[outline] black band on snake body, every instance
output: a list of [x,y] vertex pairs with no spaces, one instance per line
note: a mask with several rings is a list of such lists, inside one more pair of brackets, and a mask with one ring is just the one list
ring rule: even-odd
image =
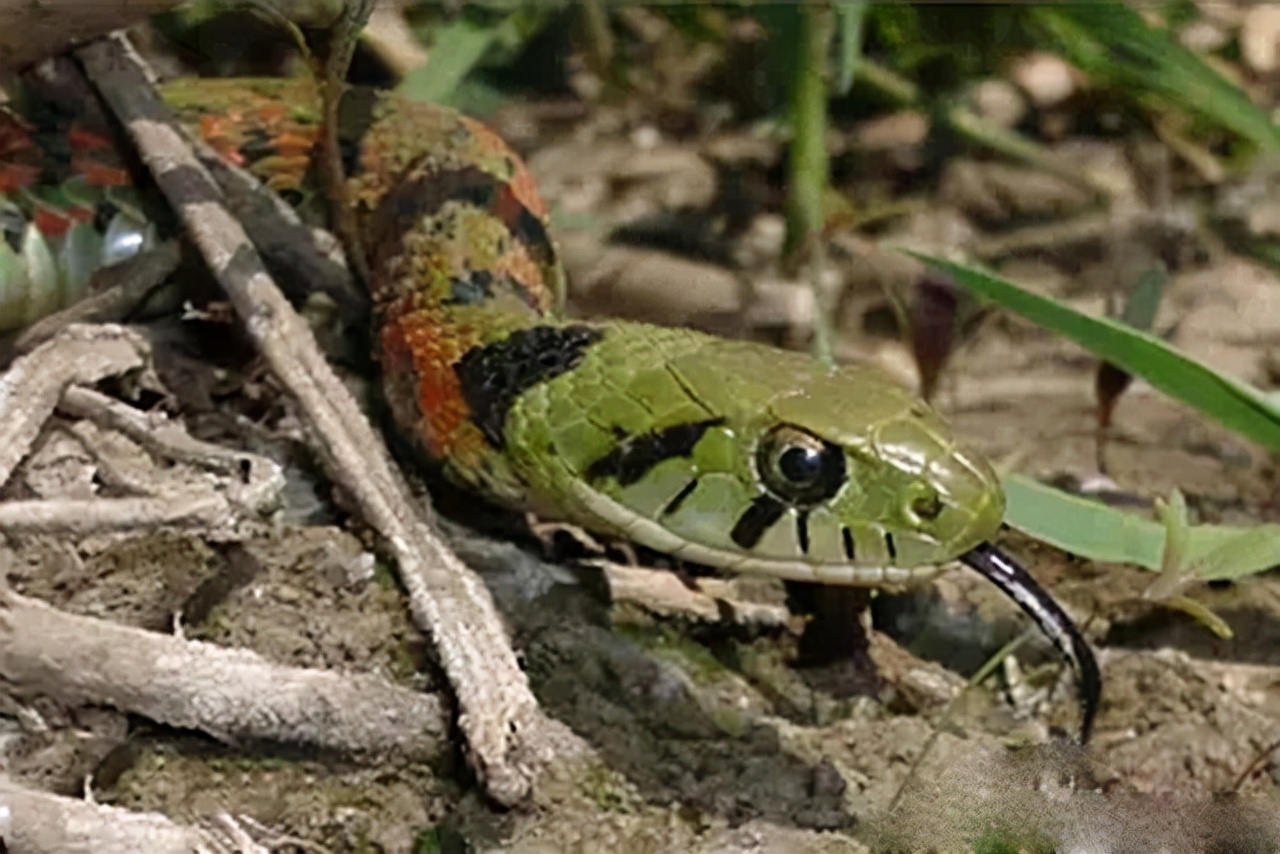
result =
[[1101,681],[1099,669],[1092,649],[1074,622],[1026,570],[1010,557],[989,543],[983,543],[961,556],[961,560],[1010,596],[1050,639],[1075,671],[1082,716],[1079,738],[1080,745],[1088,744],[1101,697]]

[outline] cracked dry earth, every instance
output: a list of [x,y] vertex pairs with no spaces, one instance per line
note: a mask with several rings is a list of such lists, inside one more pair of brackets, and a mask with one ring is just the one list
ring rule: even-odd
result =
[[[189,821],[220,811],[249,816],[271,830],[276,851],[769,851],[964,850],[1000,828],[1027,851],[1061,839],[1061,850],[1269,851],[1279,844],[1276,756],[1263,757],[1235,797],[1220,797],[1280,736],[1280,582],[1270,573],[1190,594],[1230,623],[1236,637],[1221,641],[1184,615],[1140,600],[1151,575],[1135,569],[1091,564],[1009,534],[1005,542],[1082,622],[1099,649],[1106,691],[1094,742],[1086,753],[1046,745],[1050,732],[1074,727],[1076,704],[1045,641],[1033,637],[980,689],[964,692],[964,679],[1025,625],[1013,606],[978,579],[958,571],[915,593],[877,598],[872,652],[883,686],[876,697],[838,699],[814,687],[788,664],[796,645],[795,625],[745,627],[657,613],[643,598],[609,607],[596,569],[544,561],[539,544],[508,521],[455,498],[453,515],[507,534],[506,541],[451,527],[463,555],[491,585],[540,703],[597,749],[604,765],[545,779],[531,805],[499,812],[479,795],[459,755],[433,765],[385,762],[376,766],[264,744],[224,745],[101,708],[71,708],[12,690],[5,708],[10,773],[31,784],[73,795],[90,773],[98,800]],[[424,691],[442,686],[429,644],[414,627],[392,573],[375,558],[371,539],[291,440],[293,417],[270,380],[250,372],[217,373],[188,356],[184,363],[208,404],[188,419],[197,435],[270,453],[290,466],[285,522],[268,536],[227,547],[168,531],[139,536],[97,535],[74,543],[31,537],[14,542],[6,580],[15,590],[71,611],[163,632],[179,620],[186,636],[254,649],[274,662],[378,673]],[[938,406],[989,454],[1038,477],[1086,480],[1095,473],[1091,361],[1081,352],[1020,321],[998,317],[964,349],[944,380]],[[1178,486],[1203,519],[1243,524],[1277,518],[1275,470],[1261,452],[1139,385],[1121,401],[1106,459],[1118,488],[1148,500]],[[1280,281],[1254,264],[1226,254],[1178,269],[1161,312],[1178,321],[1178,345],[1229,373],[1263,384],[1265,354],[1280,347]],[[54,425],[8,489],[81,490],[95,474]],[[864,333],[882,298],[851,277],[840,329],[845,355],[873,357],[900,373],[906,361],[900,344]],[[1005,272],[1092,311],[1103,308],[1102,276],[1024,260]],[[604,268],[630,269],[582,234],[565,236],[574,282],[612,288]],[[935,239],[965,223],[962,198],[901,223],[902,235]],[[583,165],[570,151],[549,148],[533,165],[549,195],[573,200],[569,176],[556,173],[556,157]],[[777,607],[782,593],[769,583],[743,581],[731,588],[735,597]],[[639,284],[632,314],[698,310],[647,293]],[[789,305],[781,285],[763,287],[753,309],[772,317]],[[656,278],[669,281],[669,258],[650,256]],[[47,726],[37,733],[20,725],[30,708]],[[703,266],[683,275],[707,275],[707,297],[721,273]],[[712,327],[730,313],[712,304],[702,317]]]

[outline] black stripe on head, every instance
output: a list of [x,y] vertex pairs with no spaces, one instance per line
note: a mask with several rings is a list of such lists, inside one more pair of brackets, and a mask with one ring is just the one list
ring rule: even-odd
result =
[[661,515],[666,516],[670,515],[676,512],[686,499],[693,494],[699,484],[699,480],[696,477],[687,483],[661,510]]
[[846,526],[842,526],[841,531],[843,548],[847,560],[851,562],[856,561],[856,543],[852,531]]
[[810,550],[809,510],[800,510],[796,518],[796,526],[798,543],[803,554],[808,555]]
[[519,396],[530,388],[567,372],[579,364],[590,346],[601,339],[603,331],[584,325],[536,326],[518,330],[503,340],[471,349],[455,364],[454,369],[460,383],[461,393],[471,412],[471,418],[494,448],[505,448],[504,428],[507,415]]
[[758,496],[736,522],[730,536],[739,547],[750,550],[755,547],[770,527],[779,520],[787,508],[786,504],[769,494],[764,494]]
[[680,424],[647,433],[625,438],[611,451],[588,466],[584,474],[589,481],[595,482],[612,476],[623,487],[636,483],[657,465],[667,459],[689,457],[707,430],[724,422],[723,418]]

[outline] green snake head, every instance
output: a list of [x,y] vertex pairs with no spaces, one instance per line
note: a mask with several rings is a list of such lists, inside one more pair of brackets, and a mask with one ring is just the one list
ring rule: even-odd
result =
[[892,587],[930,578],[946,563],[959,559],[996,584],[1036,622],[1078,673],[1082,714],[1080,741],[1087,742],[1099,704],[1101,680],[1090,646],[1070,618],[1018,563],[991,544],[1001,525],[1005,499],[998,479],[984,459],[963,447],[933,411],[879,372],[851,367],[829,369],[803,355],[689,332],[614,321],[597,325],[539,326],[515,334],[459,368],[469,405],[491,446],[504,452],[481,468],[492,492],[518,483],[521,504],[705,565],[801,581]]
[[931,409],[877,371],[850,367],[828,369],[804,355],[672,329],[618,323],[606,325],[571,370],[524,393],[512,412],[506,429],[520,476],[545,506],[577,505],[574,516],[658,550],[702,564],[793,579],[843,584],[894,585],[924,579],[997,532],[1003,515],[1003,493],[996,475],[980,457],[965,450]]

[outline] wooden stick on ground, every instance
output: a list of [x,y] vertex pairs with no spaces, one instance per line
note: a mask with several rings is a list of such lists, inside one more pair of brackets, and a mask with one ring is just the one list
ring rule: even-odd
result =
[[0,376],[0,484],[7,482],[14,469],[25,456],[66,389],[73,384],[91,384],[107,377],[139,369],[148,364],[150,347],[140,334],[123,327],[71,325],[27,355],[17,359],[8,371]]
[[31,854],[53,854],[57,852],[93,852],[97,854],[218,854],[219,849],[205,840],[196,830],[176,824],[164,816],[153,813],[137,813],[24,788],[5,775],[0,775],[0,808],[7,810],[8,826],[3,836],[9,851]]
[[0,675],[11,682],[69,702],[107,705],[174,726],[204,731],[226,741],[260,740],[309,745],[362,757],[395,757],[400,760],[432,760],[447,752],[449,721],[440,700],[367,674],[342,674],[322,669],[289,667],[268,662],[253,652],[178,638],[68,613],[10,591],[0,592]]
[[417,509],[415,499],[383,444],[317,348],[311,332],[274,285],[239,224],[222,208],[218,187],[195,158],[172,117],[149,84],[144,68],[121,36],[82,47],[78,54],[113,111],[124,122],[144,161],[237,310],[269,367],[297,399],[330,477],[356,498],[368,523],[383,533],[395,555],[417,624],[431,635],[458,702],[460,729],[466,739],[470,763],[490,796],[508,806],[524,799],[543,766],[558,755],[581,754],[588,748],[563,726],[543,716],[519,666],[487,588],[440,540],[426,511]]

